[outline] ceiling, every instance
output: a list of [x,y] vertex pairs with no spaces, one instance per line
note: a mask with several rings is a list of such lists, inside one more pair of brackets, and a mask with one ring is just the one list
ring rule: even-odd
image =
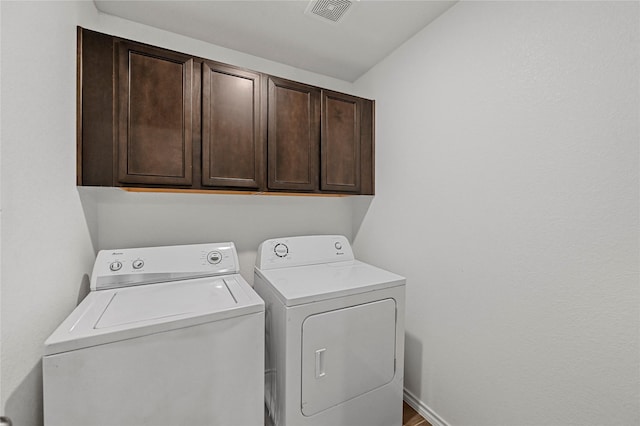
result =
[[302,0],[276,1],[272,0],[248,1],[240,0],[178,1],[162,0],[150,1],[94,0],[97,7],[102,12],[270,60],[350,82],[354,81],[403,43],[451,7],[457,0],[436,1],[426,0],[370,0],[354,1],[338,24],[304,13],[310,1]]

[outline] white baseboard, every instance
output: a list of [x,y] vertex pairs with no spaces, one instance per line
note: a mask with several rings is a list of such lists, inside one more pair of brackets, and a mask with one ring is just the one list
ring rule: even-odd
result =
[[437,414],[429,407],[422,402],[406,389],[404,389],[404,398],[405,402],[418,412],[421,416],[425,419],[433,426],[450,426],[444,419]]

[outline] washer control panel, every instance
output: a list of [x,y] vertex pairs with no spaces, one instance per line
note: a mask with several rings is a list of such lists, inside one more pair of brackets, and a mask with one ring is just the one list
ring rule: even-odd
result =
[[346,237],[338,235],[317,235],[315,236],[289,237],[266,240],[259,246],[256,261],[256,267],[262,270],[289,267],[354,260],[354,256],[350,245]]
[[236,250],[233,242],[223,243],[199,244],[190,245],[103,250],[98,253],[90,282],[92,290],[112,288],[210,276],[239,273],[239,264]]

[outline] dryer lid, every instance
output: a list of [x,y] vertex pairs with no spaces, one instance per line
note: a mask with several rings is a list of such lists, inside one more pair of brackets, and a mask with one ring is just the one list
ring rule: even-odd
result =
[[45,342],[45,355],[74,350],[176,329],[264,311],[264,303],[240,275],[236,274],[227,276],[207,278],[107,290],[93,291],[82,302]]
[[292,306],[388,288],[405,285],[406,279],[399,275],[357,260],[329,263],[278,269],[264,270],[255,267],[256,275],[263,278],[269,286],[273,288],[280,300],[287,306]]

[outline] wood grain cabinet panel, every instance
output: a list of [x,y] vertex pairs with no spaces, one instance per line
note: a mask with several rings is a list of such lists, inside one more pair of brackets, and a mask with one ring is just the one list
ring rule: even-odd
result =
[[322,124],[321,141],[321,182],[320,189],[341,192],[351,192],[356,193],[360,192],[360,181],[361,175],[360,160],[361,132],[360,117],[362,112],[361,99],[352,96],[328,91],[322,91],[322,109],[321,120]]
[[373,100],[361,99],[362,112],[361,117],[360,172],[360,194],[365,195],[374,195],[375,191],[375,103]]
[[268,188],[281,190],[306,191],[315,191],[318,186],[318,178],[320,103],[320,90],[314,87],[278,78],[269,77],[268,116]]
[[113,171],[115,162],[114,153],[114,116],[115,106],[113,72],[114,43],[112,37],[104,34],[78,28],[78,54],[77,133],[77,184],[91,186],[114,186]]
[[134,43],[120,42],[118,46],[118,98],[119,102],[118,171],[118,181],[129,184],[192,185],[192,103],[193,57]]
[[207,61],[203,63],[202,76],[202,185],[206,186],[247,188],[258,189],[262,186],[262,173],[264,136],[261,127],[261,74],[243,70],[221,64]]
[[78,144],[77,181],[78,185],[203,190],[233,190],[327,194],[374,194],[374,151],[375,105],[373,101],[312,86],[84,29],[78,27]]

